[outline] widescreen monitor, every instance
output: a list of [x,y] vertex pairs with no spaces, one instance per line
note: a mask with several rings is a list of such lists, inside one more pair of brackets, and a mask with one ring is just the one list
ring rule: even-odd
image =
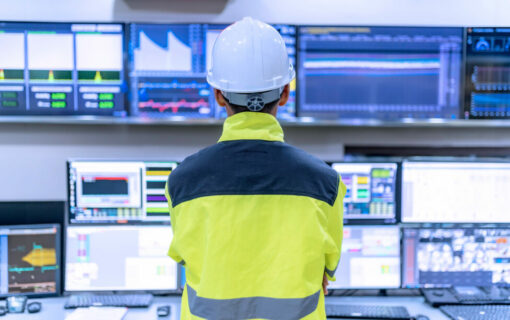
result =
[[[212,49],[216,38],[228,24],[149,24],[131,23],[130,28],[130,41],[129,56],[131,91],[131,113],[142,117],[187,119],[200,118],[222,118],[226,116],[224,109],[217,107],[213,92],[206,80],[207,71],[210,67]],[[296,45],[296,27],[288,25],[275,25],[276,29],[280,32],[286,43],[291,61],[295,65]],[[291,119],[295,117],[295,80],[291,85],[291,94],[287,105],[280,108],[279,115],[280,119]]]
[[351,222],[358,223],[393,223],[397,222],[397,181],[398,167],[397,163],[344,162],[342,163],[333,163],[332,166],[340,175],[346,187],[346,194],[344,200],[344,220],[347,224]]
[[177,166],[177,162],[167,161],[105,161],[73,160],[68,163],[69,218],[71,223],[170,223],[168,204],[165,194],[165,188],[168,177],[172,170]]
[[480,286],[503,285],[507,286],[510,282],[510,228],[506,227],[491,228],[473,227],[459,227],[454,226],[447,228],[429,228],[411,227],[403,228],[403,288],[467,286]]
[[83,115],[106,116],[126,116],[127,112],[124,103],[126,84],[124,77],[124,24],[86,23],[34,23],[0,22],[0,86],[0,115]]
[[372,289],[395,288],[400,287],[401,276],[400,257],[400,231],[398,226],[377,226],[345,226],[343,230],[343,237],[341,257],[340,262],[335,274],[336,281],[330,282],[329,288],[334,289]]
[[510,28],[492,28],[485,27],[481,28],[466,28],[466,63],[465,86],[465,115],[470,118],[477,119],[499,119],[510,118]]
[[403,222],[452,223],[509,223],[510,203],[507,196],[510,189],[510,162],[456,161],[407,161],[402,164],[402,201],[401,218]]
[[325,119],[373,119],[387,121],[410,119],[457,119],[461,113],[460,107],[463,28],[389,27],[303,26],[299,28],[298,81],[299,95],[298,116]]
[[49,224],[47,225],[30,225],[0,226],[0,297],[16,295],[33,296],[44,296],[57,295],[60,290],[60,226],[57,224]]
[[170,292],[178,289],[178,264],[166,255],[172,239],[172,228],[168,225],[130,225],[120,226],[116,225],[102,226],[74,226],[67,227],[66,236],[65,279],[65,292],[94,291],[139,291]]

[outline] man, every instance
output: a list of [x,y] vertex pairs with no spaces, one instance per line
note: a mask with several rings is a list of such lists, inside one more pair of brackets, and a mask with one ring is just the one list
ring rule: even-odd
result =
[[212,66],[207,78],[214,91],[218,105],[226,108],[228,114],[219,143],[185,159],[170,175],[167,186],[167,193],[174,236],[169,252],[170,257],[185,266],[187,281],[182,298],[181,319],[273,319],[277,320],[314,319],[325,319],[324,294],[327,278],[332,279],[340,257],[344,187],[337,173],[323,162],[283,142],[283,132],[276,118],[277,108],[286,104],[289,94],[289,84],[296,75],[288,58],[285,44],[277,31],[269,25],[250,18],[245,18],[222,31],[215,43],[212,54]]

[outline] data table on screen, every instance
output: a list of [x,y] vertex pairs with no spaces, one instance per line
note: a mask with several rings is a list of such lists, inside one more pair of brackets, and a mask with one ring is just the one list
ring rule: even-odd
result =
[[430,222],[447,223],[451,222],[482,223],[507,223],[510,210],[507,190],[510,190],[510,163],[464,162],[404,162],[402,177],[402,222]]
[[457,119],[460,115],[460,100],[462,57],[462,28],[373,27],[345,27],[305,26],[299,28],[299,50],[298,73],[299,99],[298,116],[333,119],[342,118],[390,120],[439,118],[444,119]]
[[16,22],[0,23],[0,44],[2,48],[9,48],[0,52],[0,115],[83,115],[106,116],[127,116],[124,100],[125,89],[123,55],[124,47],[123,24],[14,23]]

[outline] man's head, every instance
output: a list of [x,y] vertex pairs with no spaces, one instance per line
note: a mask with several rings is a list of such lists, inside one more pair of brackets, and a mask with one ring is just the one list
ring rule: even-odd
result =
[[244,18],[225,29],[218,37],[213,48],[211,62],[212,67],[208,72],[207,80],[214,89],[216,100],[219,106],[226,107],[228,116],[242,112],[263,112],[276,115],[277,107],[285,105],[289,96],[289,84],[295,76],[295,71],[289,60],[285,43],[279,33],[273,27],[260,21],[249,18]]

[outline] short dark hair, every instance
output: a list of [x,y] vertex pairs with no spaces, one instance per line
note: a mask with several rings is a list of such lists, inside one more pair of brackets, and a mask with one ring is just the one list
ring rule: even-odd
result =
[[[238,105],[230,103],[224,96],[224,98],[228,105],[232,110],[234,114],[245,112],[252,112],[245,106]],[[277,107],[278,103],[281,99],[278,99],[271,102],[265,104],[262,110],[258,112],[265,113],[269,113],[273,112],[274,108]]]

